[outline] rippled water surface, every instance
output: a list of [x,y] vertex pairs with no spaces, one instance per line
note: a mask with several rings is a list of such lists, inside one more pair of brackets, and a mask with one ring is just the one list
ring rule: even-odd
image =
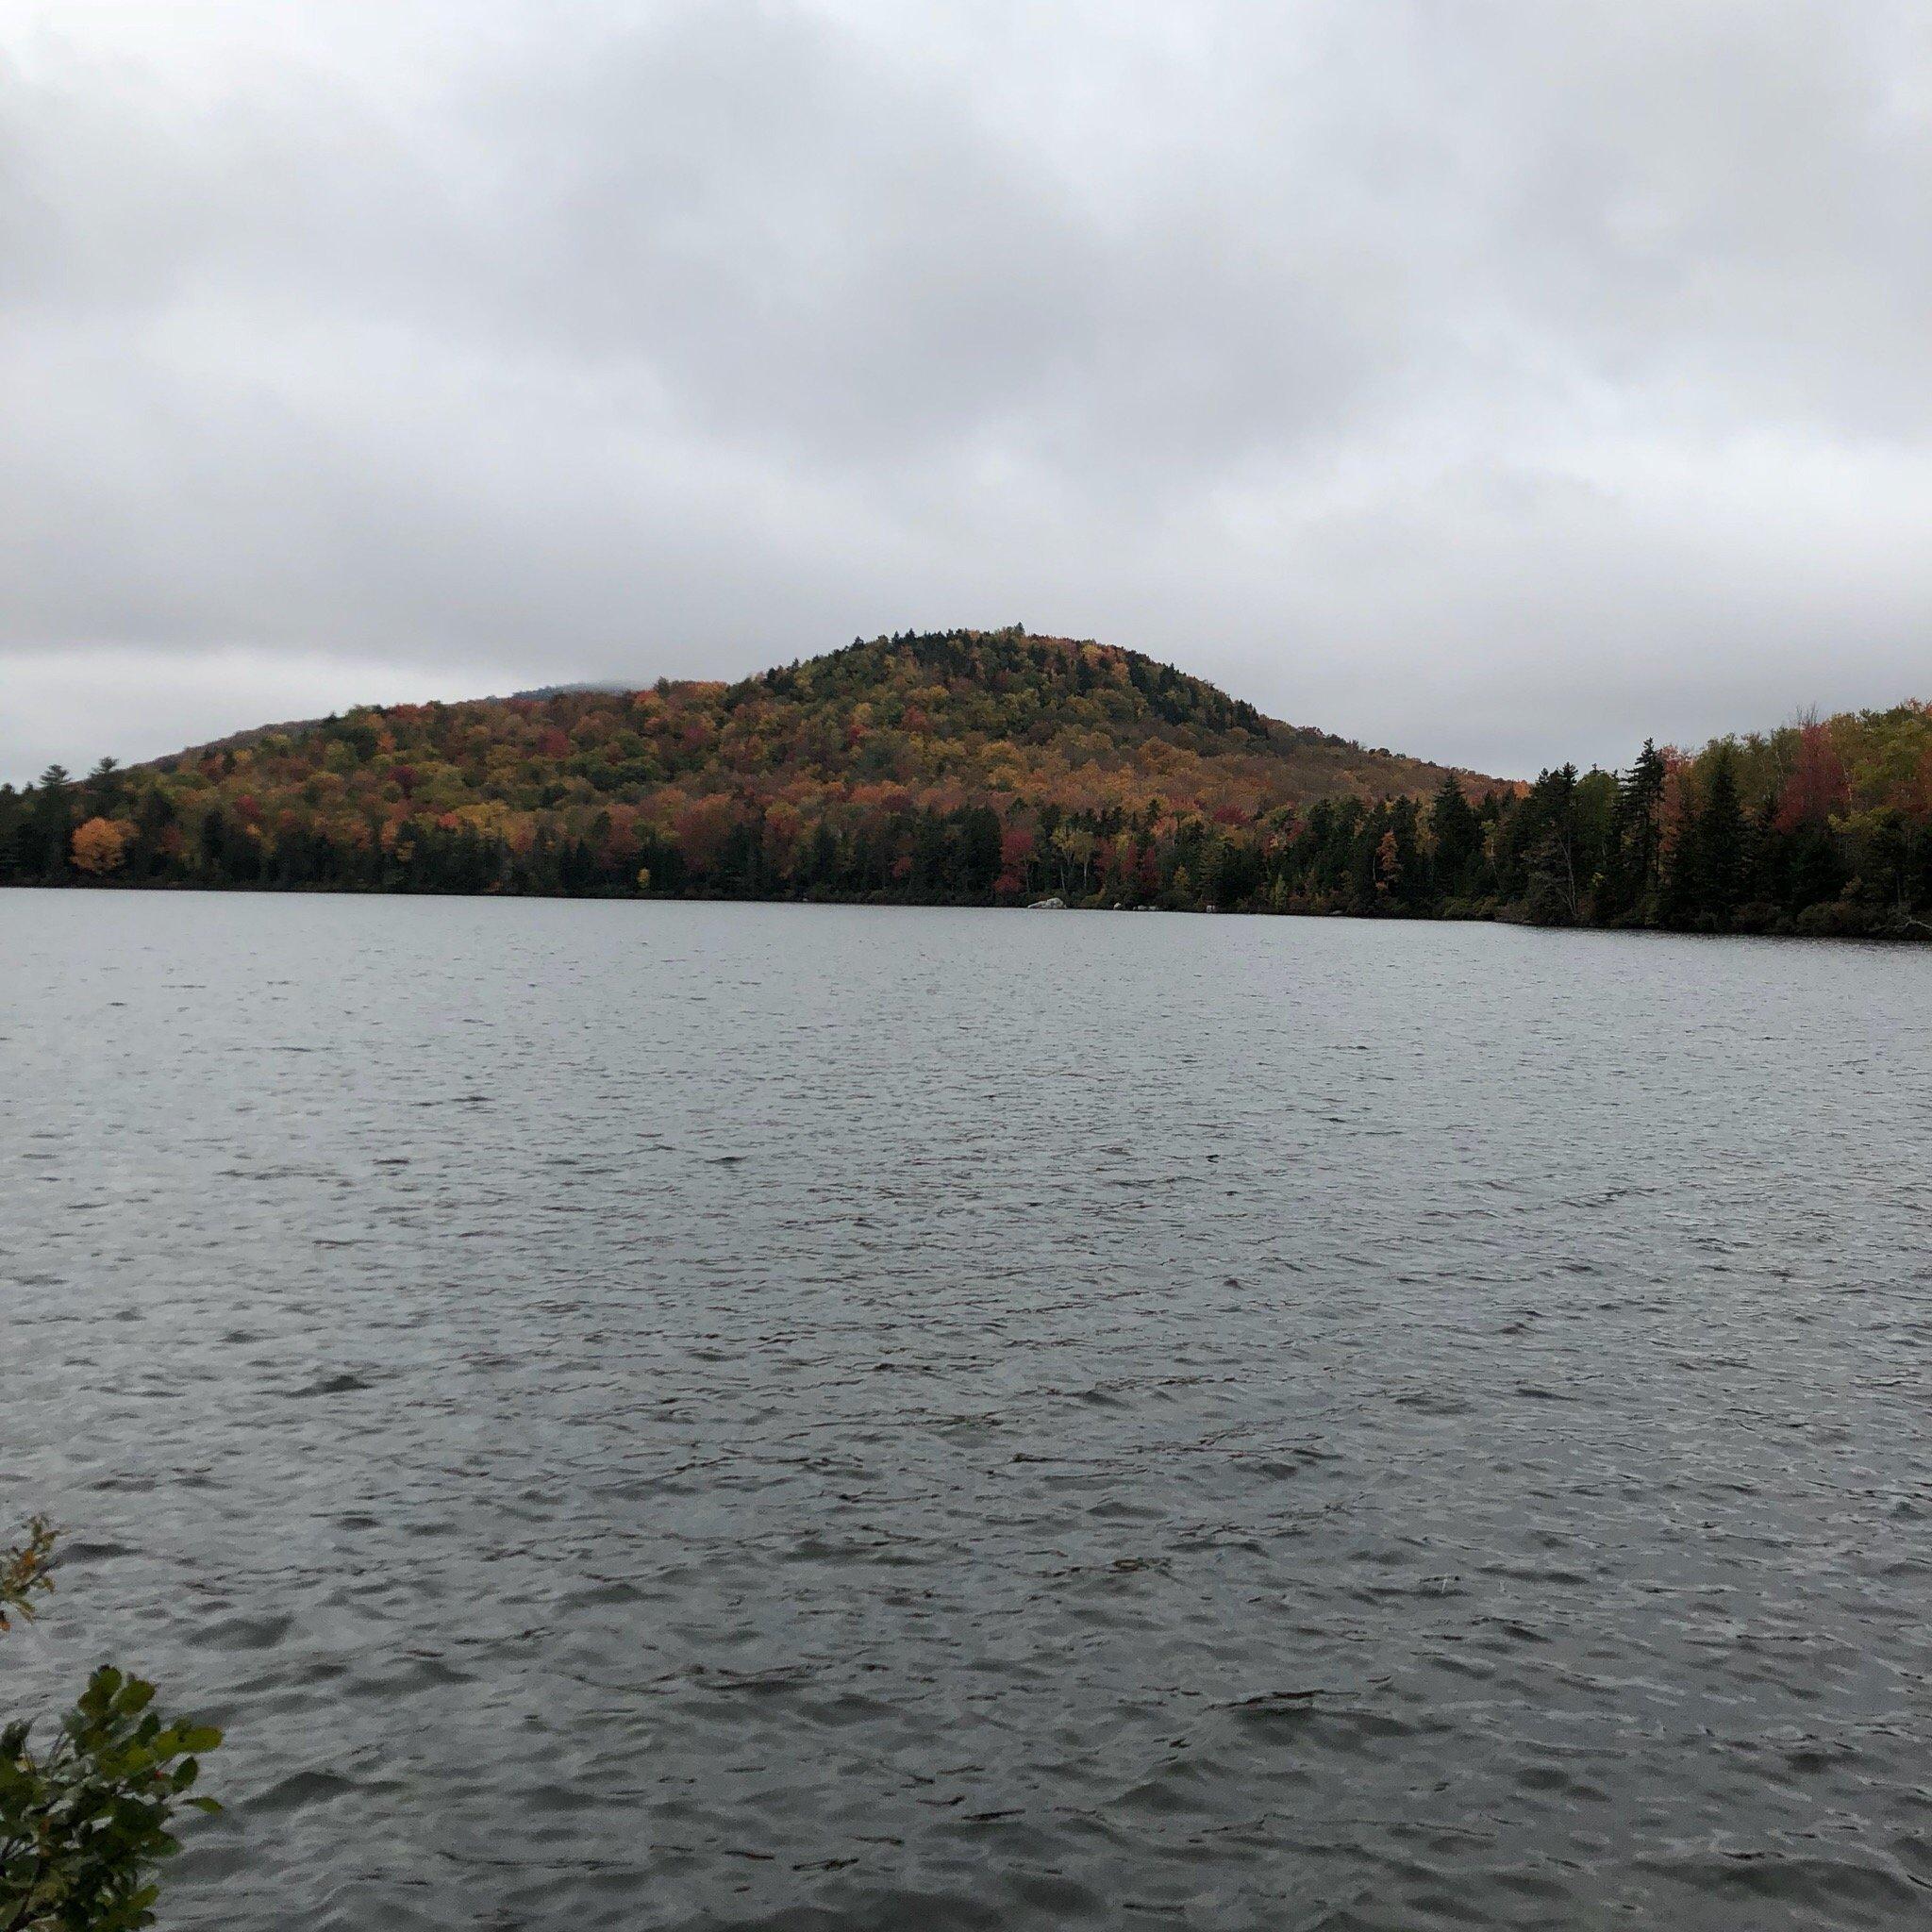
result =
[[234,1803],[178,1863],[165,1923],[180,1927],[908,1928],[1004,1927],[1900,1926],[1932,1920],[1932,952],[1324,922],[686,906],[0,892],[0,1507],[48,1507],[72,1528],[54,1613],[0,1650],[7,1702],[50,1695],[100,1653],[143,1667],[231,1730],[215,1783]]

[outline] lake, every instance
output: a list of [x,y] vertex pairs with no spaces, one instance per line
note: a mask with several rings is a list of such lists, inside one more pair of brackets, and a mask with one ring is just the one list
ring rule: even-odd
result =
[[173,1868],[162,1924],[203,1928],[755,1927],[808,1932],[1064,1927],[1905,1926],[1932,1907],[1932,950],[1350,922],[742,906],[1,891],[0,1509],[68,1524],[68,1558],[42,1623],[0,1641],[9,1711],[112,1656],[230,1730],[208,1784],[232,1803]]

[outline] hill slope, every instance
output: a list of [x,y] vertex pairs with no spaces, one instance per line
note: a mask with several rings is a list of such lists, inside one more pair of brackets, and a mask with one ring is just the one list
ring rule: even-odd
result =
[[[645,691],[570,689],[465,703],[357,709],[343,718],[258,729],[109,778],[93,814],[127,829],[117,852],[88,853],[119,878],[423,890],[720,893],[986,901],[1052,891],[1142,899],[1165,891],[1187,851],[1328,799],[1362,805],[1427,793],[1445,769],[1270,720],[1210,685],[1130,651],[1013,630],[881,638],[732,684],[663,682]],[[49,871],[58,853],[19,850],[15,868]]]
[[649,691],[562,690],[464,704],[395,707],[255,731],[125,773],[107,760],[80,783],[56,769],[21,793],[0,786],[0,882],[233,885],[378,891],[835,898],[906,903],[1014,903],[1048,893],[1093,905],[1529,919],[1538,923],[1932,937],[1932,708],[1915,703],[1714,741],[1694,755],[1645,746],[1627,773],[1545,771],[1532,787],[1482,779],[1269,720],[1211,686],[1131,652],[1011,630],[882,638],[734,684],[662,683]]

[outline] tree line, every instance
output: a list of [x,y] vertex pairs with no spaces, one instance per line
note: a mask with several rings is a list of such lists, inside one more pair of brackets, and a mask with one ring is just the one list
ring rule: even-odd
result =
[[1624,771],[1550,769],[1528,786],[1481,779],[1274,724],[1200,682],[1130,653],[1027,638],[1017,630],[884,639],[732,686],[710,685],[364,711],[125,770],[108,758],[79,779],[54,766],[25,788],[0,787],[0,883],[599,896],[697,896],[956,905],[1024,904],[1051,895],[1076,906],[1424,918],[1497,918],[1544,924],[1906,937],[1932,937],[1932,709],[1915,703],[1716,741],[1692,754],[1646,743]]

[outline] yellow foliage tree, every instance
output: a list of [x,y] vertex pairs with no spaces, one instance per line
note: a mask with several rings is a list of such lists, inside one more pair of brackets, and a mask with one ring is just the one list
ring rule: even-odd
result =
[[126,846],[134,828],[125,822],[95,816],[86,821],[75,829],[72,842],[73,862],[78,869],[92,875],[103,875],[117,870],[125,859]]

